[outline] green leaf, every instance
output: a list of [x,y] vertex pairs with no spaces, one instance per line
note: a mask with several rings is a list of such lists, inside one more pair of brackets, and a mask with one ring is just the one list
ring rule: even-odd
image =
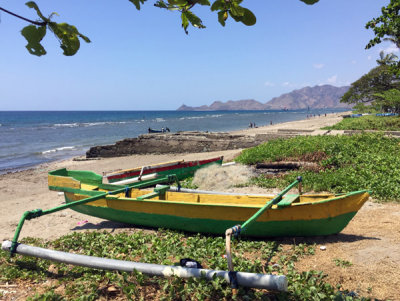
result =
[[199,28],[205,28],[205,26],[203,24],[201,19],[192,12],[190,11],[185,11],[185,14],[187,18],[192,25],[193,26]]
[[34,1],[30,1],[25,4],[25,5],[36,10],[37,13],[40,18],[45,21],[48,21],[48,19],[44,17],[44,16],[39,9],[37,5]]
[[225,9],[225,2],[222,0],[217,0],[212,4],[211,9],[211,11],[214,11],[221,10]]
[[198,4],[208,6],[210,6],[210,1],[208,0],[200,0],[196,3]]
[[46,52],[44,48],[40,43],[43,38],[46,34],[46,28],[45,26],[41,26],[37,27],[33,25],[29,25],[29,26],[24,27],[20,33],[24,36],[28,43],[26,47],[30,54],[38,56],[41,56],[46,54]]
[[168,0],[168,2],[170,5],[174,5],[183,6],[188,4],[188,1],[184,0]]
[[137,10],[140,10],[141,7],[140,6],[142,3],[143,5],[145,1],[148,1],[146,0],[129,0],[130,2],[134,4]]
[[189,24],[189,23],[186,13],[188,12],[182,12],[181,17],[182,22],[182,26],[186,34],[188,34],[187,28]]
[[242,21],[242,17],[238,16],[233,14],[231,10],[229,10],[229,14],[236,22],[240,22]]
[[239,18],[244,16],[244,8],[240,6],[237,6],[233,5],[232,7],[231,5],[230,11],[233,16],[238,17],[239,17]]
[[80,47],[80,43],[79,38],[82,38],[85,42],[90,43],[89,38],[83,35],[79,32],[75,26],[64,23],[60,23],[50,22],[48,25],[53,32],[59,40],[61,45],[60,46],[64,51],[63,55],[70,56],[76,54]]
[[226,22],[225,22],[228,17],[228,15],[227,11],[219,11],[218,14],[218,19],[219,23],[223,26],[225,26]]
[[256,24],[256,17],[249,9],[245,8],[244,9],[244,15],[242,21],[242,23],[248,26],[252,26],[252,25]]
[[320,0],[300,0],[303,2],[309,5],[312,5],[318,2]]
[[161,0],[162,1],[158,1],[153,5],[156,7],[167,9],[169,8],[167,4],[163,1]]

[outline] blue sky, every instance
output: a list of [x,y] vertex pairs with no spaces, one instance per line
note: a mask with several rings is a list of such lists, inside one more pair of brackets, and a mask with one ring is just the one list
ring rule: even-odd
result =
[[[45,16],[54,11],[61,15],[54,20],[73,24],[93,41],[89,44],[82,42],[80,51],[73,57],[64,57],[57,41],[49,32],[43,43],[48,53],[40,58],[30,55],[25,48],[26,42],[19,32],[27,23],[0,12],[0,110],[173,110],[184,104],[194,106],[220,101],[254,99],[264,103],[276,96],[307,86],[330,84],[337,86],[349,85],[375,66],[380,50],[394,51],[393,46],[386,42],[366,51],[365,46],[372,37],[372,31],[364,29],[366,22],[380,14],[380,8],[390,2],[377,0],[322,0],[311,7],[298,0],[246,0],[241,4],[253,11],[257,17],[257,24],[251,27],[229,20],[224,28],[217,21],[216,14],[210,12],[208,7],[194,9],[208,28],[200,30],[190,27],[188,36],[181,30],[179,14],[157,9],[151,0],[138,12],[128,0],[110,1],[80,1],[76,0],[42,1],[37,2]],[[24,5],[25,1],[3,0],[0,6],[26,17],[35,19],[35,12]]]

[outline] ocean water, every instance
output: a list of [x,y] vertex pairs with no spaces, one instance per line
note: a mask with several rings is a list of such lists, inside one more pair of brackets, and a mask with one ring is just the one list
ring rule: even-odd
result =
[[148,128],[157,129],[168,127],[172,132],[183,131],[229,131],[247,128],[251,121],[258,126],[267,125],[272,121],[274,124],[284,122],[305,119],[308,114],[321,114],[334,112],[327,109],[325,110],[295,111],[219,111],[195,112],[173,111],[0,111],[0,174],[28,168],[43,163],[83,155],[90,147],[98,145],[112,144],[121,139],[136,137],[147,132]]

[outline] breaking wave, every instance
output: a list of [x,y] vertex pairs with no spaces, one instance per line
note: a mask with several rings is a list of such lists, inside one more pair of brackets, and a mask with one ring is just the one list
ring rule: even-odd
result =
[[212,115],[198,116],[194,116],[184,117],[178,118],[181,120],[187,120],[198,119],[213,118],[217,118],[222,116],[222,114],[216,114]]
[[52,126],[57,127],[71,127],[69,128],[76,127],[87,127],[96,126],[107,125],[111,125],[126,124],[130,122],[125,121],[113,122],[109,121],[111,122],[93,122],[75,123],[65,123],[55,124]]
[[40,154],[44,155],[58,152],[65,151],[76,150],[76,147],[74,146],[64,146],[66,147],[61,147],[57,148],[44,151],[43,150]]

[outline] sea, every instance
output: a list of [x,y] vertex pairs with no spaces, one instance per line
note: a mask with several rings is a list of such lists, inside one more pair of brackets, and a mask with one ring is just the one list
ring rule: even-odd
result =
[[340,110],[320,109],[319,110],[275,111],[0,111],[0,174],[27,169],[43,163],[75,157],[84,155],[91,146],[112,144],[125,138],[133,138],[148,132],[148,128],[160,130],[168,127],[172,132],[183,131],[210,131],[214,132],[239,130],[247,128],[252,123],[259,126],[306,119],[308,115],[329,114]]

